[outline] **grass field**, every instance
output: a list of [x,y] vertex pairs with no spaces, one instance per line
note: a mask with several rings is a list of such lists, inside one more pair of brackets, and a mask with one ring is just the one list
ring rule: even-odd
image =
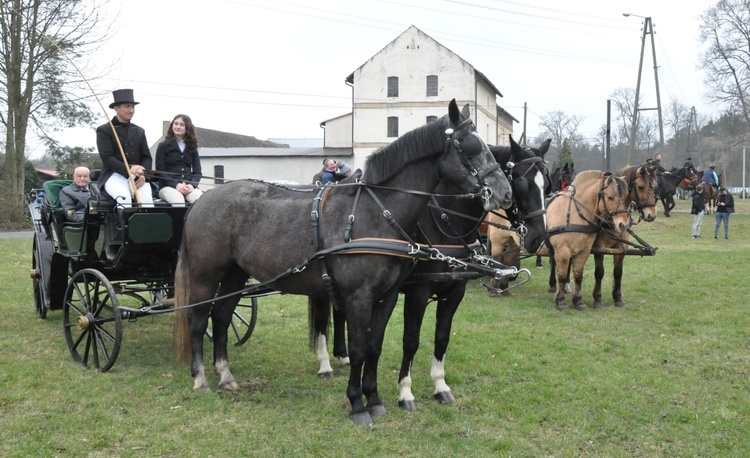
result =
[[[688,201],[680,201],[672,217],[637,226],[635,232],[660,250],[652,257],[626,259],[623,291],[629,307],[616,309],[607,291],[604,310],[557,312],[547,288],[547,271],[534,269],[532,258],[523,263],[532,270],[532,281],[514,290],[514,298],[490,299],[479,283],[473,282],[455,320],[446,366],[447,379],[458,399],[454,405],[436,405],[429,376],[434,320],[430,308],[413,370],[414,391],[421,410],[411,415],[396,408],[396,377],[400,361],[402,321],[399,307],[390,323],[380,365],[380,390],[390,414],[376,419],[374,428],[356,427],[347,420],[346,370],[338,368],[334,380],[318,380],[316,358],[307,349],[306,299],[292,296],[262,297],[257,328],[246,346],[229,349],[233,372],[241,386],[240,393],[193,393],[188,368],[173,362],[170,314],[150,317],[126,324],[122,351],[113,369],[105,374],[87,370],[72,361],[63,336],[61,312],[51,312],[44,321],[35,317],[30,278],[31,240],[0,240],[0,304],[3,318],[0,323],[0,456],[198,456],[202,457],[271,456],[489,456],[554,457],[750,456],[750,314],[747,308],[750,286],[745,269],[750,263],[750,204],[737,199],[738,213],[732,216],[731,240],[713,239],[714,216],[705,218],[701,239],[691,239]],[[590,304],[594,270],[590,261],[584,282],[585,300]],[[610,289],[611,261],[604,289]]]

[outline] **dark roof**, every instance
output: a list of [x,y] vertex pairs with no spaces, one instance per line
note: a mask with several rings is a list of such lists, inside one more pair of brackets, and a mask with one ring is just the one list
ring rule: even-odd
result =
[[200,147],[219,148],[240,148],[253,147],[276,148],[288,148],[288,145],[273,142],[265,140],[260,140],[252,136],[229,133],[211,129],[196,127],[196,133],[198,137]]
[[201,157],[304,157],[353,156],[353,148],[326,148],[322,147],[310,148],[283,148],[261,147],[249,147],[215,148],[199,146],[199,153]]

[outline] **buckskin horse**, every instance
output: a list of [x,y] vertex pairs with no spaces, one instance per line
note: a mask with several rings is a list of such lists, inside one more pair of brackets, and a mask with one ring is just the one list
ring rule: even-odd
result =
[[584,267],[597,235],[605,225],[620,233],[624,232],[630,225],[629,208],[625,204],[628,191],[627,183],[621,178],[615,176],[608,172],[590,170],[579,173],[571,185],[552,199],[547,208],[548,239],[547,243],[555,268],[557,283],[555,299],[556,308],[561,311],[568,310],[564,287],[570,280],[570,267],[575,279],[572,296],[572,301],[576,310],[585,310],[586,306],[581,293]]
[[[593,248],[595,263],[595,286],[593,292],[593,308],[599,308],[603,307],[601,285],[604,274],[604,250],[610,250],[613,257],[613,277],[612,296],[616,307],[623,307],[627,305],[622,296],[622,287],[623,265],[625,253],[632,244],[628,239],[632,232],[630,228],[624,233],[616,233],[611,229],[606,227],[597,235]],[[623,168],[618,171],[617,175],[625,179],[628,185],[628,193],[626,199],[626,205],[636,210],[639,215],[639,219],[634,225],[641,221],[652,222],[656,219],[657,213],[655,196],[658,185],[658,178],[656,174],[658,166],[641,165]]]
[[372,425],[372,417],[387,413],[377,390],[377,367],[386,325],[392,311],[381,302],[383,292],[394,288],[415,256],[436,254],[415,243],[410,237],[429,198],[442,181],[448,181],[463,192],[480,194],[485,211],[509,207],[513,201],[510,184],[471,121],[468,105],[459,110],[454,99],[449,105],[447,116],[408,132],[368,157],[361,182],[352,176],[337,185],[324,187],[317,197],[257,181],[234,182],[212,190],[192,205],[186,217],[175,278],[175,303],[177,308],[191,306],[175,314],[175,340],[178,360],[190,361],[195,390],[210,391],[203,358],[203,340],[209,316],[213,323],[214,367],[220,377],[219,388],[234,391],[240,388],[230,371],[227,350],[227,330],[246,281],[251,276],[263,285],[285,293],[330,298],[347,316],[350,372],[346,393],[351,405],[349,419],[357,425]]

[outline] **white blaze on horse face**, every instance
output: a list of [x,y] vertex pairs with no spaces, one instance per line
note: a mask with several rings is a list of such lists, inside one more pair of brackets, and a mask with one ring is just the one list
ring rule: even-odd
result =
[[[537,173],[535,174],[534,181],[539,190],[540,206],[541,210],[545,210],[545,198],[544,193],[545,189],[544,176],[541,171],[537,170]],[[543,220],[546,228],[546,211],[543,215]]]

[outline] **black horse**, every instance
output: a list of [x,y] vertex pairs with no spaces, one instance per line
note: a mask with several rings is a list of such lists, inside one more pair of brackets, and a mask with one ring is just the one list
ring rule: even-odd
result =
[[685,167],[678,169],[673,168],[671,172],[662,174],[663,182],[660,188],[660,193],[659,200],[661,201],[664,208],[664,217],[671,217],[670,212],[675,206],[674,196],[677,188],[687,189],[691,184],[692,172]]
[[[455,401],[450,388],[445,381],[445,357],[449,343],[453,317],[464,296],[468,278],[461,276],[449,262],[434,261],[418,263],[400,290],[404,295],[404,319],[403,356],[398,381],[398,405],[409,411],[417,411],[417,405],[411,390],[411,367],[419,346],[421,327],[427,307],[432,300],[436,303],[436,329],[431,374],[435,388],[434,396],[441,404]],[[541,157],[534,150],[520,146],[510,137],[511,146],[494,146],[489,149],[511,180],[513,192],[513,205],[507,211],[509,222],[518,233],[523,234],[524,248],[533,252],[537,250],[546,237],[544,199],[549,179]],[[417,241],[449,250],[456,256],[468,257],[471,251],[478,248],[478,228],[486,212],[478,202],[468,202],[450,197],[437,197],[423,215],[418,223]],[[333,375],[326,344],[328,332],[328,313],[311,316],[312,329],[311,342],[316,347],[319,364],[318,376],[329,377]],[[333,310],[334,327],[334,355],[345,365],[347,360],[344,326],[345,320],[341,312]],[[452,183],[441,183],[436,194],[453,194],[457,191]],[[390,309],[395,306],[398,295],[395,291],[386,301]],[[311,300],[311,311],[326,311]]]
[[203,338],[210,315],[213,323],[214,365],[220,376],[219,388],[234,390],[240,388],[229,370],[227,351],[227,330],[241,290],[249,276],[278,291],[320,298],[331,298],[347,317],[349,353],[351,364],[347,392],[351,405],[350,420],[357,424],[371,425],[371,417],[387,413],[377,392],[377,367],[386,325],[391,313],[381,300],[399,284],[412,259],[427,251],[408,237],[414,232],[421,211],[441,181],[451,182],[458,191],[481,194],[484,209],[508,208],[512,203],[512,194],[509,182],[470,120],[468,104],[461,112],[453,99],[447,116],[409,132],[367,158],[362,183],[352,176],[337,185],[324,187],[318,198],[262,182],[234,182],[212,190],[195,203],[187,215],[175,278],[176,307],[192,304],[187,321],[182,312],[175,315],[175,336],[178,357],[186,362],[192,356],[191,373],[195,379],[194,389],[209,390],[203,359]]
[[551,187],[550,191],[552,194],[564,190],[575,178],[575,172],[574,163],[566,163],[562,166],[559,166],[553,170],[550,176]]

